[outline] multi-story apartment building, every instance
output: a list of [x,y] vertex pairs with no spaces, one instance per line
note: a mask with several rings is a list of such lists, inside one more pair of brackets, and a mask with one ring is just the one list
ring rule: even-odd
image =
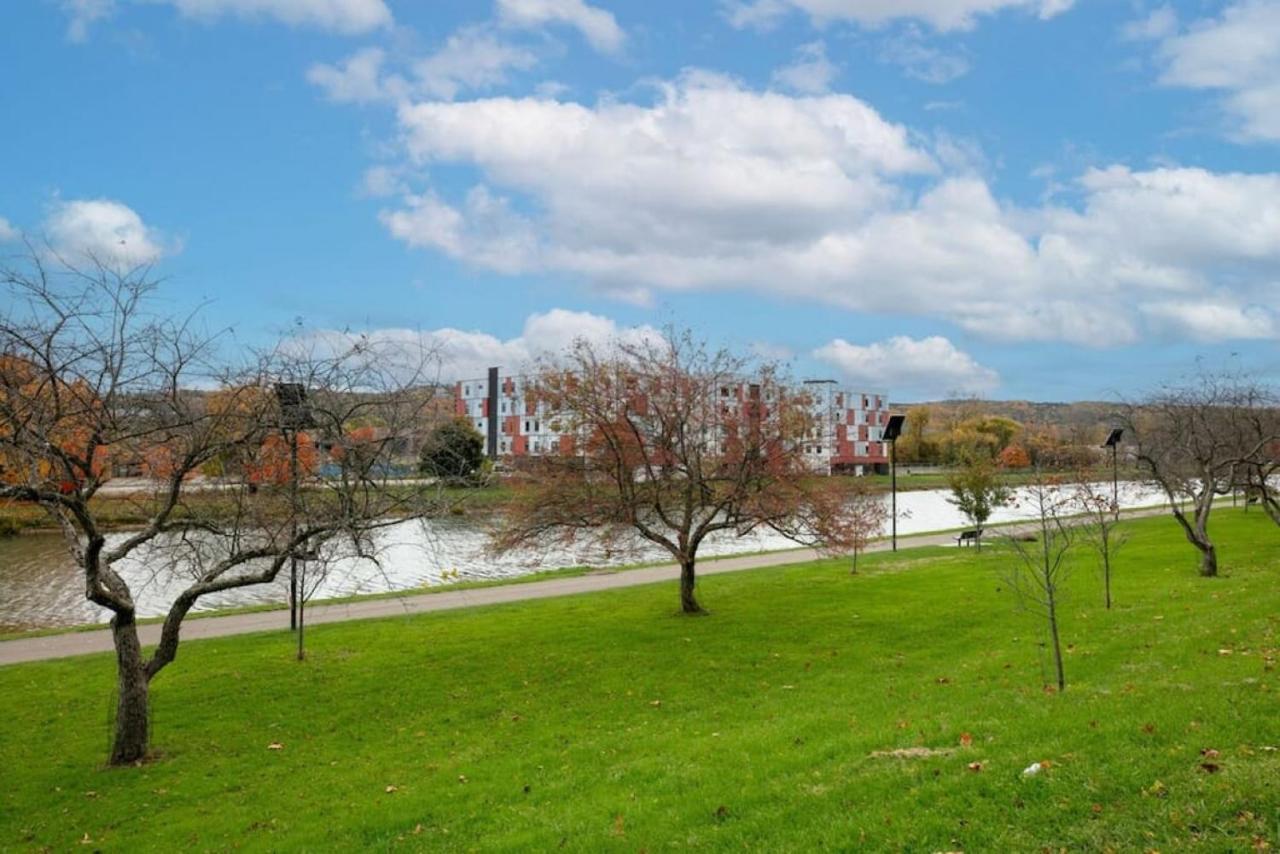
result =
[[[515,459],[552,454],[574,454],[577,438],[569,433],[564,418],[547,410],[545,404],[534,400],[527,377],[503,375],[499,368],[490,368],[487,377],[460,381],[455,386],[455,413],[468,419],[486,439],[486,452],[490,459]],[[860,392],[840,387],[834,380],[807,380],[797,391],[808,406],[815,423],[803,451],[815,472],[861,474],[882,470],[888,463],[888,451],[881,434],[888,419],[887,398],[881,393]],[[743,382],[719,388],[722,405],[736,407],[753,398],[753,383]]]

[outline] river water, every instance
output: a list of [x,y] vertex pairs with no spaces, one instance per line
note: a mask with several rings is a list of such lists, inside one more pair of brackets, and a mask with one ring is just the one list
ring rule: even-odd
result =
[[[461,581],[494,580],[568,566],[602,567],[671,559],[660,547],[639,541],[606,552],[588,537],[575,544],[548,541],[542,548],[496,556],[485,554],[486,532],[482,521],[466,516],[405,523],[385,529],[377,540],[377,562],[349,555],[333,554],[327,572],[312,571],[306,588],[313,599],[413,589]],[[0,631],[66,626],[106,621],[108,613],[84,599],[84,585],[60,535],[40,533],[0,540]],[[176,594],[191,582],[181,568],[159,570],[142,550],[116,566],[133,592],[140,616],[163,615]],[[965,520],[947,500],[948,490],[924,490],[898,493],[899,536],[966,526]],[[287,601],[287,571],[274,584],[246,587],[200,599],[196,610]],[[759,552],[788,548],[796,545],[773,532],[756,532],[745,537],[723,536],[708,539],[699,551],[701,556]],[[1120,505],[1130,508],[1163,504],[1163,495],[1142,484],[1121,484]],[[990,522],[1016,521],[1030,516],[1025,490],[1015,490],[1015,504],[996,510]]]

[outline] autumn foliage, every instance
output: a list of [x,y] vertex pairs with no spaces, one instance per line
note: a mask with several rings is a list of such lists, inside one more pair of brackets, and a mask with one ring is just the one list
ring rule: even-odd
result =
[[[256,485],[283,485],[289,483],[292,475],[290,438],[278,433],[270,433],[244,467],[249,482]],[[306,432],[298,432],[297,437],[297,460],[299,477],[308,477],[316,472],[319,458],[314,441]]]

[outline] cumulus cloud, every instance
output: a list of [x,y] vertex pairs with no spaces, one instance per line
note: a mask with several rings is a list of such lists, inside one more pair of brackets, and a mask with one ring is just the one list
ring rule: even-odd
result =
[[591,313],[556,308],[546,312],[532,314],[527,318],[519,335],[504,339],[485,332],[447,327],[430,330],[394,328],[357,332],[320,331],[308,337],[335,349],[345,349],[358,340],[394,362],[403,353],[403,362],[417,364],[422,354],[433,354],[438,358],[440,380],[447,382],[484,377],[489,366],[499,366],[512,373],[532,370],[540,358],[557,356],[578,340],[585,340],[599,346],[620,342],[636,342],[657,337],[661,333],[649,326],[624,327],[609,318]]
[[1000,202],[983,179],[919,137],[849,95],[800,96],[754,91],[727,77],[693,71],[660,86],[657,100],[631,104],[610,97],[592,106],[531,98],[405,103],[397,112],[406,165],[424,172],[457,163],[476,170],[480,180],[460,196],[432,190],[403,193],[381,213],[383,222],[396,238],[482,268],[508,273],[550,273],[577,276],[605,292],[640,301],[656,290],[747,289],[864,312],[910,314],[944,319],[987,337],[1010,340],[1062,340],[1102,347],[1132,342],[1164,317],[1139,308],[1156,302],[1222,303],[1222,288],[1239,304],[1280,308],[1273,272],[1280,260],[1280,174],[1219,173],[1173,166],[1140,171],[1121,166],[1088,171],[1073,183],[1077,204],[1024,209]]
[[722,4],[727,20],[735,27],[768,28],[792,10],[806,13],[817,25],[833,21],[848,21],[869,27],[877,27],[899,20],[914,20],[922,22],[939,31],[971,29],[980,16],[1013,9],[1029,12],[1045,20],[1069,10],[1074,4],[1074,0],[730,0]]
[[848,381],[862,387],[893,389],[895,395],[934,397],[990,393],[999,386],[1000,378],[996,372],[980,364],[970,355],[958,349],[946,337],[934,336],[919,339],[897,336],[884,341],[863,345],[854,344],[842,339],[836,339],[813,351],[813,357],[837,370]]
[[53,206],[43,224],[44,232],[52,249],[74,263],[90,258],[109,264],[142,264],[153,263],[173,249],[158,231],[147,225],[137,213],[125,204],[107,199],[60,201]]
[[590,5],[582,0],[497,0],[498,19],[507,27],[522,28],[541,28],[551,24],[561,24],[573,27],[598,51],[612,53],[619,51],[625,43],[625,34],[612,13]]
[[[233,16],[249,19],[269,19],[292,26],[304,26],[349,35],[363,34],[392,25],[392,15],[384,0],[149,0],[172,6],[184,17],[210,21],[226,16]],[[63,0],[63,6],[69,17],[68,37],[75,41],[84,40],[91,24],[113,14],[117,8],[116,0]]]
[[420,91],[430,96],[452,99],[462,89],[482,90],[506,83],[510,71],[530,69],[537,64],[537,56],[529,50],[505,42],[485,26],[463,28],[450,36],[438,51],[414,64]]
[[383,70],[386,54],[381,48],[369,47],[357,51],[335,65],[316,63],[309,68],[306,75],[309,82],[324,90],[327,98],[336,103],[368,103],[405,97],[409,94],[408,82],[398,75],[384,75]]
[[0,217],[0,243],[9,242],[18,239],[21,235],[20,231],[16,228],[4,217]]
[[821,40],[800,46],[797,52],[797,56],[794,62],[775,71],[772,78],[774,85],[804,94],[820,94],[826,92],[839,71],[838,67],[828,59],[825,44]]
[[1267,339],[1276,337],[1275,313],[1259,306],[1240,306],[1227,303],[1170,301],[1145,305],[1142,310],[1160,326],[1175,334],[1203,342],[1220,341],[1226,339]]
[[363,48],[335,64],[316,63],[307,70],[307,80],[323,91],[329,100],[339,103],[393,103],[413,97],[451,100],[465,91],[484,91],[507,83],[512,72],[529,70],[537,65],[538,57],[530,49],[507,42],[491,27],[484,25],[462,27],[450,35],[435,52],[407,63],[404,72],[389,70],[391,63],[385,50],[375,47]]
[[1162,67],[1160,81],[1163,85],[1222,93],[1222,106],[1232,122],[1231,132],[1246,141],[1280,141],[1280,5],[1270,0],[1243,0],[1228,5],[1217,18],[1198,20],[1180,29],[1172,13],[1158,11],[1129,32],[1158,39],[1157,58]]

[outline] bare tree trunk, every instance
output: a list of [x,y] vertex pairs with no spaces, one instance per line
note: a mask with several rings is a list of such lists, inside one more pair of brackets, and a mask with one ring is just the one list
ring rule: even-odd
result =
[[1216,551],[1216,546],[1206,540],[1202,543],[1195,543],[1202,553],[1200,575],[1203,577],[1218,577],[1218,563]]
[[114,739],[109,761],[113,765],[131,764],[145,759],[149,745],[149,681],[133,616],[117,614],[112,621],[112,632],[117,657],[118,691]]
[[1056,597],[1051,593],[1048,599],[1048,614],[1054,655],[1058,689],[1060,692],[1065,690],[1065,678],[1063,658],[1056,615]]
[[1111,584],[1111,575],[1110,556],[1105,550],[1103,554],[1104,574],[1104,586],[1105,606],[1108,611],[1112,607]]
[[701,614],[706,613],[695,598],[695,560],[691,558],[682,558],[681,563],[681,576],[680,581],[681,609],[684,614]]

